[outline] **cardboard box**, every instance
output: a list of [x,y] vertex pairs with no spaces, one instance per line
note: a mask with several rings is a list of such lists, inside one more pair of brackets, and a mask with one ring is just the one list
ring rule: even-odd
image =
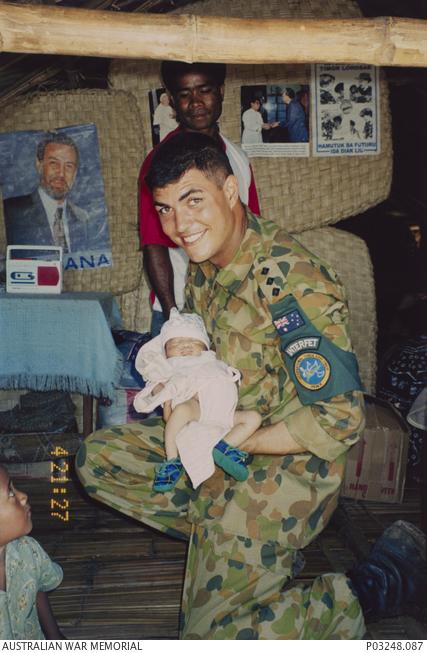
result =
[[387,402],[365,394],[366,406],[366,426],[363,434],[359,442],[353,446],[348,455],[344,481],[341,493],[344,497],[362,500],[392,503],[402,502],[405,482],[409,436],[409,428],[402,416]]

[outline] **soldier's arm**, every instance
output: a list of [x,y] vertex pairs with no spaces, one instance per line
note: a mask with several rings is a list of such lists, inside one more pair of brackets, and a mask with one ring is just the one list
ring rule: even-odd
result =
[[[343,288],[333,270],[301,251],[295,258],[286,278],[286,291],[276,303],[273,296],[269,308],[280,339],[280,347],[286,369],[293,382],[297,395],[293,401],[295,409],[280,423],[259,431],[248,445],[257,453],[275,453],[282,454],[308,451],[326,460],[332,461],[356,442],[364,426],[364,403],[356,360],[352,351],[348,331],[348,308]],[[319,374],[310,376],[310,367],[318,369]]]
[[251,436],[240,448],[253,454],[283,455],[308,452],[312,453],[323,459],[331,461],[335,459],[357,441],[364,426],[364,405],[362,392],[354,391],[343,395],[339,395],[326,402],[320,402],[307,406],[303,406],[283,421],[269,426],[262,427]]
[[307,452],[307,448],[297,443],[290,433],[284,422],[280,422],[273,425],[262,427],[246,440],[244,444],[240,445],[240,448],[252,454],[258,454],[283,455]]
[[[286,418],[286,425],[296,443],[320,457],[330,461],[347,450],[358,440],[365,424],[364,402],[361,383],[356,359],[353,353],[348,328],[348,305],[344,289],[335,272],[330,268],[318,263],[312,267],[312,292],[306,292],[306,283],[302,284],[294,280],[295,271],[291,275],[291,283],[293,287],[293,294],[307,322],[307,332],[321,337],[317,352],[323,360],[330,364],[330,369],[327,373],[329,380],[325,386],[318,389],[308,389],[296,381],[298,394],[303,406]],[[297,356],[287,357],[287,367],[298,368]],[[333,389],[328,391],[330,385]]]

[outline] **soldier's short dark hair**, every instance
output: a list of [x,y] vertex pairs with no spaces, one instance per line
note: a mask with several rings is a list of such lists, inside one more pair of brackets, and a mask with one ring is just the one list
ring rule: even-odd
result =
[[161,66],[161,74],[165,87],[173,94],[178,88],[178,81],[181,76],[190,73],[203,74],[208,76],[214,81],[215,85],[220,86],[224,84],[226,73],[226,68],[225,64],[197,62],[189,64],[189,63],[174,61],[162,61]]
[[286,87],[284,92],[292,101],[295,97],[295,91],[291,88],[290,87]]
[[158,146],[152,159],[148,173],[144,179],[151,192],[156,188],[162,188],[177,181],[188,171],[192,169],[197,169],[215,182],[220,189],[224,182],[233,171],[225,153],[217,142],[207,135],[195,132],[182,132],[164,141]]
[[38,143],[36,152],[37,160],[42,161],[44,157],[46,146],[52,143],[66,145],[71,147],[75,150],[77,162],[78,164],[79,158],[79,151],[77,146],[72,138],[62,133],[56,132],[47,132],[45,137]]

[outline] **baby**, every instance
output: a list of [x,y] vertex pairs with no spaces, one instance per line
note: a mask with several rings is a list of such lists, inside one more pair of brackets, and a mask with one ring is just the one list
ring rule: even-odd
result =
[[59,585],[63,576],[62,569],[48,557],[36,540],[27,536],[32,528],[31,512],[27,495],[15,488],[5,468],[0,465],[0,640],[24,640],[51,639],[64,639],[52,614],[46,593]]
[[236,411],[238,395],[236,382],[240,380],[240,372],[216,359],[215,353],[209,350],[209,339],[202,320],[197,314],[181,314],[174,308],[158,336],[141,347],[135,362],[137,369],[148,383],[144,389],[135,397],[134,404],[137,411],[147,413],[162,404],[165,423],[165,447],[167,460],[157,467],[153,488],[157,492],[166,492],[174,488],[185,468],[195,488],[215,472],[214,462],[237,480],[244,480],[248,477],[247,462],[248,454],[237,448],[260,427],[262,417],[255,411]]

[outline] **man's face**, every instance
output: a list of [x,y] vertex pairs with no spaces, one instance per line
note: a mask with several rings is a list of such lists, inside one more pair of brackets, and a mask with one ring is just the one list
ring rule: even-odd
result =
[[189,73],[180,76],[177,82],[177,89],[173,93],[173,102],[176,112],[178,122],[186,129],[203,133],[209,133],[215,125],[221,114],[224,91],[224,86],[217,86],[211,77],[202,73]]
[[231,209],[238,200],[238,190],[236,178],[231,175],[225,180],[223,188],[219,189],[215,182],[196,169],[190,169],[179,180],[164,187],[154,189],[153,194],[154,203],[159,215],[163,232],[179,246],[183,248],[191,260],[198,263],[208,260],[222,268],[231,261],[242,239],[241,227]]
[[64,199],[71,189],[74,183],[77,171],[77,155],[75,149],[69,145],[58,143],[49,143],[46,147],[42,161],[36,161],[36,166],[40,176],[40,184],[49,196],[55,199],[60,200]]

